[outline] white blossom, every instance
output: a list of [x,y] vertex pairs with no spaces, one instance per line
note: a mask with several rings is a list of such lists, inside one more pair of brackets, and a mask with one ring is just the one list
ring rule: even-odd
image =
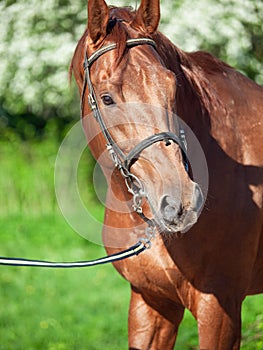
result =
[[[78,114],[78,104],[73,102],[72,92],[69,87],[67,73],[70,61],[76,45],[86,26],[87,17],[86,0],[63,1],[64,6],[59,6],[59,0],[19,0],[14,2],[5,0],[0,2],[1,19],[0,24],[0,96],[5,109],[12,113],[19,113],[23,110],[29,109],[43,115],[50,109],[58,107],[61,115]],[[263,60],[262,56],[263,48],[263,1],[245,0],[241,2],[237,0],[180,0],[176,1],[161,0],[161,22],[160,29],[177,45],[182,49],[187,51],[204,49],[213,51],[226,61],[244,72],[253,72],[255,80],[259,83],[263,84]],[[111,5],[139,7],[140,0],[112,0]],[[253,49],[262,51],[254,53]],[[256,49],[254,43],[258,40]]]

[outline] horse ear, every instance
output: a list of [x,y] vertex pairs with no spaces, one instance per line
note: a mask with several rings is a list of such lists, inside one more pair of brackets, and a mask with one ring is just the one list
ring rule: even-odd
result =
[[160,19],[160,0],[142,0],[141,4],[139,8],[133,21],[133,26],[138,27],[138,26],[143,28],[143,30],[150,34],[154,33],[157,29]]
[[91,39],[94,44],[105,37],[107,33],[107,28],[109,17],[109,9],[105,1],[103,0],[88,0],[88,33]]

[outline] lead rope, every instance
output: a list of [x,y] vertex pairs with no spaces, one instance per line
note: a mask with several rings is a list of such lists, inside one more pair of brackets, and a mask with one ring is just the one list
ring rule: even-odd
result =
[[50,268],[74,268],[87,267],[105,264],[110,263],[129,258],[133,256],[137,256],[145,250],[149,248],[148,239],[147,241],[146,237],[144,241],[140,241],[136,244],[127,249],[115,254],[109,255],[95,260],[72,262],[53,262],[49,261],[35,260],[19,258],[12,258],[0,257],[0,265],[15,266],[37,267]]

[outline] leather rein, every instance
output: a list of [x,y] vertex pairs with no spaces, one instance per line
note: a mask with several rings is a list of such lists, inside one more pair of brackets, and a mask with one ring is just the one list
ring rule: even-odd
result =
[[[55,262],[17,258],[12,258],[0,257],[0,265],[17,266],[45,267],[50,268],[71,268],[92,266],[109,263],[121,260],[137,255],[151,247],[151,241],[154,237],[159,224],[154,219],[150,219],[144,215],[142,208],[142,202],[144,198],[149,202],[143,185],[139,178],[130,171],[131,164],[139,155],[145,149],[158,142],[164,142],[168,145],[172,142],[178,144],[182,152],[185,168],[188,173],[187,147],[184,130],[180,128],[179,136],[171,132],[163,132],[155,134],[139,142],[126,156],[115,142],[107,128],[99,108],[95,92],[91,81],[90,72],[90,68],[94,61],[107,52],[117,48],[117,43],[112,43],[102,47],[96,51],[89,57],[85,53],[84,64],[84,71],[85,73],[81,98],[81,111],[84,112],[85,94],[87,87],[89,91],[88,98],[88,102],[90,107],[96,120],[99,124],[102,133],[106,141],[106,146],[108,151],[115,166],[123,177],[128,191],[133,197],[133,209],[147,224],[145,231],[145,237],[141,238],[137,243],[129,248],[118,253],[106,256],[95,260],[72,262]],[[133,47],[146,44],[156,48],[156,44],[152,39],[146,38],[139,38],[135,39],[128,39],[126,42],[127,49]]]

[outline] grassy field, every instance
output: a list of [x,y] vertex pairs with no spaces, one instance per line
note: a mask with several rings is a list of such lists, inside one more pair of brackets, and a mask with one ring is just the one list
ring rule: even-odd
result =
[[[0,267],[0,350],[99,350],[103,349],[112,350],[127,349],[127,318],[129,299],[129,284],[119,276],[111,265],[84,269],[60,270],[8,267]],[[58,210],[54,193],[53,179],[54,163],[58,145],[50,140],[27,144],[15,139],[8,143],[0,143],[0,247],[0,255],[53,260],[79,260],[96,258],[105,255],[103,247],[93,244],[76,234],[68,225]],[[246,298],[243,309],[243,350],[263,350],[263,295]],[[180,332],[176,348],[182,350],[197,350],[197,330],[195,322],[190,314],[186,313]],[[87,187],[87,196],[97,216],[102,216],[102,208],[98,205]],[[83,181],[91,177],[89,171],[84,165],[80,173]],[[83,161],[89,163],[88,156],[84,156]]]

